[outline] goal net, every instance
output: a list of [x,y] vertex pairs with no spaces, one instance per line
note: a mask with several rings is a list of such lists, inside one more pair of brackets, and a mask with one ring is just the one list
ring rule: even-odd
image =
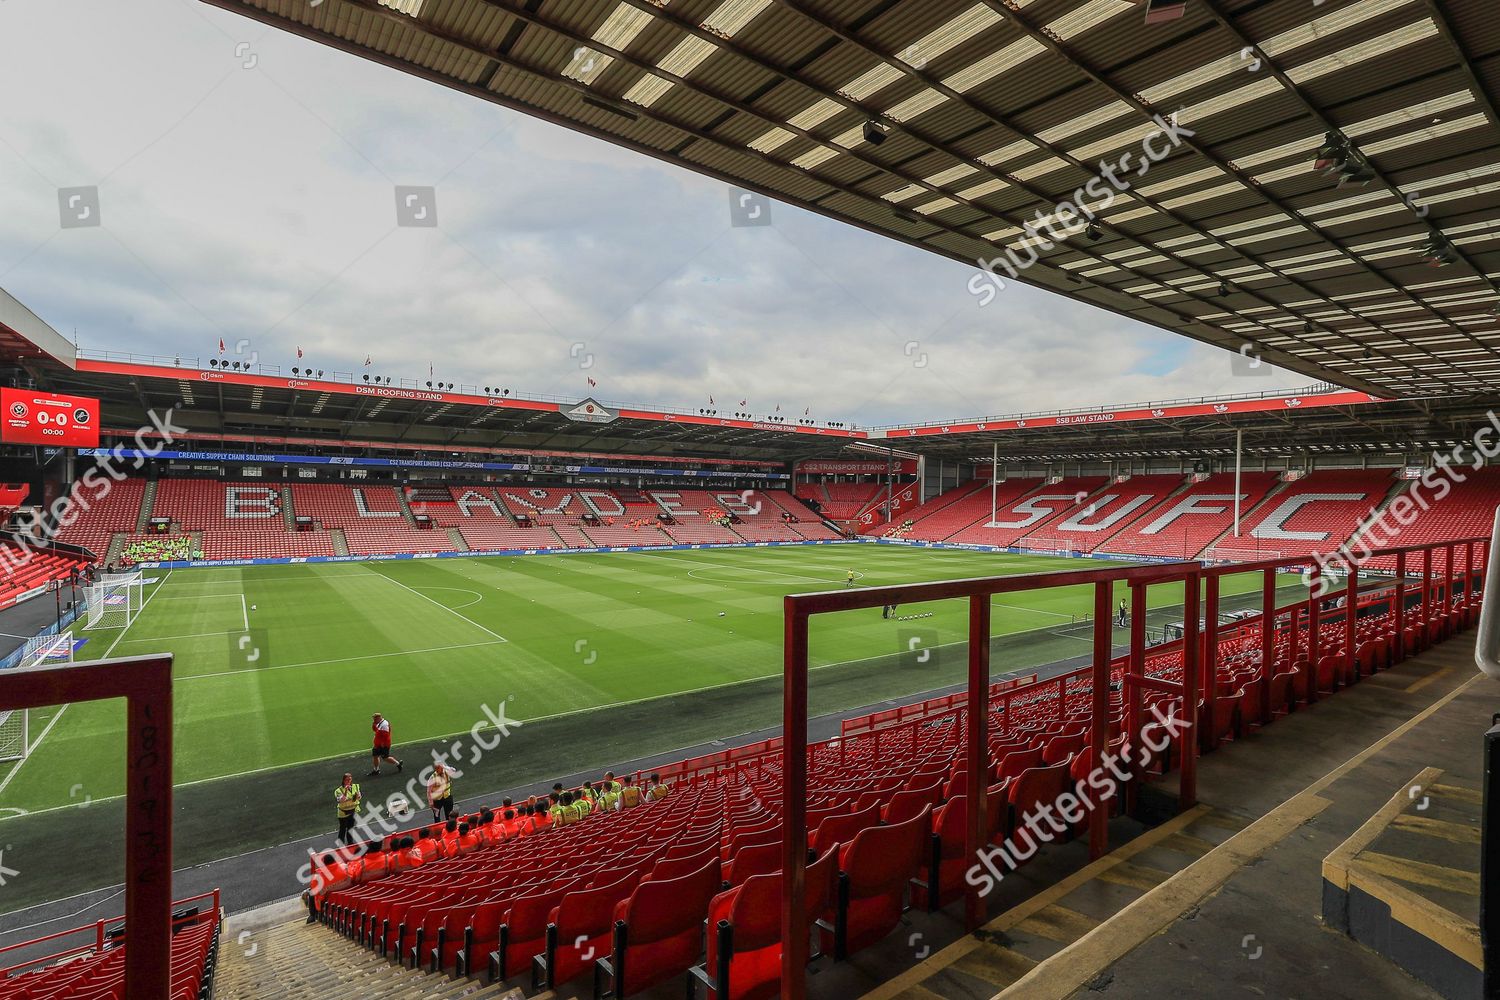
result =
[[84,628],[89,629],[125,628],[132,624],[143,605],[143,574],[138,571],[133,573],[108,575],[102,577],[95,583],[88,586],[85,593],[86,608]]
[[1021,539],[1017,545],[1027,551],[1033,553],[1060,556],[1071,556],[1076,549],[1071,540],[1062,537],[1048,536],[1033,536]]
[[0,762],[7,762],[24,759],[27,755],[30,743],[29,738],[29,710],[25,709],[0,711]]
[[[75,643],[73,633],[68,631],[60,634],[40,635],[27,640],[16,667],[20,669],[40,665],[72,663]],[[0,710],[0,763],[24,759],[28,756],[30,748],[29,709]]]

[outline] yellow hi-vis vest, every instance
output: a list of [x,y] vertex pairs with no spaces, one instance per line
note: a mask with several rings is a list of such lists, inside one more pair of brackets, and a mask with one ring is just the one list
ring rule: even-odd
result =
[[347,817],[357,812],[360,807],[360,787],[358,783],[353,783],[347,789],[341,784],[335,788],[335,797],[337,810],[339,817]]
[[431,801],[437,801],[448,797],[451,793],[451,778],[445,773],[441,775],[434,775],[429,784],[429,794]]
[[622,790],[621,797],[624,806],[630,808],[638,806],[641,800],[641,793],[639,787],[635,785],[628,785]]

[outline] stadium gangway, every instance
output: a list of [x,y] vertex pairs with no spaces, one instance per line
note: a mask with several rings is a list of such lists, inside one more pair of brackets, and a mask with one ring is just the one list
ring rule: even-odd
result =
[[[1483,966],[1482,996],[1489,1000],[1500,998],[1500,885],[1495,884],[1500,878],[1500,859],[1493,855],[1500,847],[1500,790],[1495,786],[1500,777],[1500,714],[1491,719],[1494,724],[1485,734],[1483,748],[1479,925]],[[1476,646],[1476,665],[1490,679],[1500,680],[1500,574],[1491,574],[1487,577]],[[1491,547],[1500,546],[1500,509],[1496,510]]]
[[[1128,731],[1137,738],[1143,725],[1141,692],[1153,690],[1180,696],[1184,729],[1192,735],[1181,742],[1178,809],[1196,805],[1196,759],[1203,750],[1198,714],[1199,690],[1203,691],[1205,716],[1211,724],[1217,701],[1217,644],[1223,632],[1260,631],[1262,707],[1268,711],[1277,631],[1289,633],[1294,661],[1300,649],[1305,619],[1309,661],[1303,698],[1316,702],[1321,625],[1345,621],[1347,655],[1355,657],[1359,611],[1360,564],[1333,567],[1348,574],[1342,595],[1329,588],[1286,607],[1277,607],[1277,574],[1298,570],[1318,589],[1327,571],[1318,561],[1302,556],[1211,567],[1189,562],[1057,572],[794,595],[784,599],[783,811],[782,995],[790,1000],[803,1000],[810,943],[801,931],[807,858],[799,832],[805,829],[807,757],[809,627],[813,616],[888,605],[959,599],[969,601],[967,703],[976,704],[985,696],[990,676],[990,599],[997,595],[1092,584],[1094,591],[1092,667],[1092,716],[1087,747],[1091,761],[1099,761],[1108,743],[1110,680],[1117,659],[1112,656],[1113,585],[1123,582],[1131,592],[1130,640],[1122,677]],[[1460,581],[1453,572],[1459,550],[1464,552],[1462,589],[1464,613],[1471,613],[1477,593],[1476,555],[1493,551],[1488,537],[1359,552],[1357,563],[1394,556],[1395,570],[1384,599],[1394,605],[1388,636],[1393,634],[1396,659],[1404,656],[1408,597],[1417,595],[1424,629],[1431,626],[1434,594],[1450,606]],[[1151,585],[1183,584],[1183,668],[1178,682],[1145,675],[1147,590]],[[1218,622],[1220,581],[1227,575],[1262,572],[1262,610],[1260,618],[1225,624]],[[967,801],[986,802],[988,712],[965,712]],[[1107,849],[1108,806],[1088,803],[1089,855],[1100,858]],[[964,855],[977,857],[985,842],[985,808],[969,809]],[[984,902],[972,882],[965,891],[965,925],[973,931],[984,922]],[[1434,552],[1445,552],[1444,579],[1434,578]],[[1420,565],[1421,579],[1410,592],[1407,570]],[[1325,610],[1324,603],[1341,599],[1343,607]],[[1498,616],[1487,601],[1492,623]]]
[[166,654],[53,666],[40,666],[0,671],[0,711],[122,698],[126,699],[125,886],[125,921],[132,939],[125,956],[126,997],[161,998],[170,996],[172,917],[172,823],[173,813],[172,746],[173,738],[172,655]]

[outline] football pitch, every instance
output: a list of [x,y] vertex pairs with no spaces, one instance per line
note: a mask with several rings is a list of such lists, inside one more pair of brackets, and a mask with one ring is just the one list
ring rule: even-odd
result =
[[[182,784],[333,759],[356,761],[369,744],[369,716],[378,710],[391,719],[398,747],[468,732],[503,704],[505,718],[528,722],[655,700],[668,750],[676,695],[780,678],[783,594],[842,588],[851,569],[862,586],[1101,566],[1099,562],[957,551],[862,545],[392,561],[150,571],[144,609],[127,629],[81,630],[80,660],[168,652],[175,654],[176,782]],[[958,679],[946,673],[903,669],[912,648],[952,652],[965,638],[966,610],[963,601],[900,608],[909,621],[886,621],[874,610],[818,618],[809,643],[818,681],[858,667],[864,680],[839,698],[841,709],[919,692]],[[43,810],[120,794],[123,706],[97,701],[33,715],[34,754],[23,765],[0,768],[0,816]],[[1091,589],[1082,586],[997,599],[993,609],[993,634],[1018,637],[1061,660],[1090,650]],[[764,720],[738,719],[730,711],[719,736],[734,736]],[[1154,589],[1153,607],[1180,604],[1180,587]],[[1225,581],[1224,594],[1251,593],[1259,582],[1237,577]],[[1047,660],[1026,662],[994,662],[996,674]]]

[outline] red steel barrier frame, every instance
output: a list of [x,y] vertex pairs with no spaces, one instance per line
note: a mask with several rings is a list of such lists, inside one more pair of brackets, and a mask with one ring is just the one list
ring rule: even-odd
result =
[[126,997],[166,997],[170,995],[172,886],[172,739],[173,735],[172,656],[156,655],[75,664],[0,671],[0,710],[29,708],[121,698],[127,701],[125,922],[129,939],[125,960]]
[[[1262,572],[1262,708],[1268,717],[1278,619],[1287,614],[1289,641],[1300,651],[1300,629],[1308,629],[1308,685],[1303,696],[1309,703],[1317,699],[1317,641],[1312,637],[1323,616],[1316,599],[1279,610],[1276,605],[1276,573],[1313,566],[1310,579],[1325,575],[1310,556],[1205,567],[1191,562],[1055,572],[796,595],[784,599],[783,826],[782,997],[803,1000],[810,942],[803,928],[806,856],[808,646],[810,617],[821,614],[951,599],[969,600],[968,705],[982,704],[988,689],[990,669],[990,599],[996,595],[1087,584],[1094,585],[1093,713],[1089,745],[1090,760],[1097,762],[1107,746],[1110,674],[1113,666],[1111,629],[1113,585],[1124,582],[1131,590],[1130,652],[1126,660],[1122,695],[1131,731],[1139,732],[1142,688],[1180,690],[1188,735],[1181,743],[1179,803],[1185,809],[1196,802],[1196,760],[1205,732],[1211,741],[1217,698],[1220,580],[1231,574]],[[1150,585],[1180,583],[1184,585],[1183,669],[1181,687],[1144,677],[1146,590]],[[1374,551],[1369,556],[1396,556],[1393,640],[1405,643],[1404,574],[1411,554],[1421,554],[1424,573],[1422,623],[1431,621],[1432,551],[1442,547],[1446,552],[1444,595],[1452,595],[1456,547],[1465,548],[1464,604],[1475,604],[1475,546],[1488,557],[1490,539],[1480,537]],[[984,845],[988,712],[972,711],[966,714],[967,802],[966,855],[977,855]],[[1355,656],[1360,568],[1350,566],[1344,593],[1347,655]],[[1089,813],[1089,850],[1094,858],[1107,850],[1108,805]],[[966,924],[972,931],[982,924],[985,903],[972,885],[966,891]],[[1207,726],[1199,726],[1198,710],[1201,690]],[[1200,585],[1205,606],[1200,616]]]
[[[1111,608],[1114,583],[1140,585],[1182,583],[1187,611],[1182,692],[1188,732],[1196,734],[1198,693],[1198,604],[1200,563],[1190,562],[1019,575],[786,596],[784,603],[783,823],[782,966],[781,996],[791,1000],[805,998],[805,971],[809,956],[809,938],[802,932],[806,861],[806,820],[808,649],[810,619],[813,615],[942,600],[969,600],[968,705],[986,704],[990,667],[990,599],[996,595],[1090,584],[1094,585],[1095,647],[1092,668],[1095,713],[1090,745],[1095,761],[1107,745],[1109,684],[1112,665]],[[966,714],[967,802],[966,854],[977,855],[986,842],[984,832],[989,712],[969,710]],[[1184,802],[1196,800],[1196,755],[1189,746],[1197,736],[1184,740],[1180,781]],[[1090,853],[1099,857],[1107,848],[1108,804],[1089,813]],[[973,930],[983,922],[984,900],[972,885],[966,892],[966,924]]]

